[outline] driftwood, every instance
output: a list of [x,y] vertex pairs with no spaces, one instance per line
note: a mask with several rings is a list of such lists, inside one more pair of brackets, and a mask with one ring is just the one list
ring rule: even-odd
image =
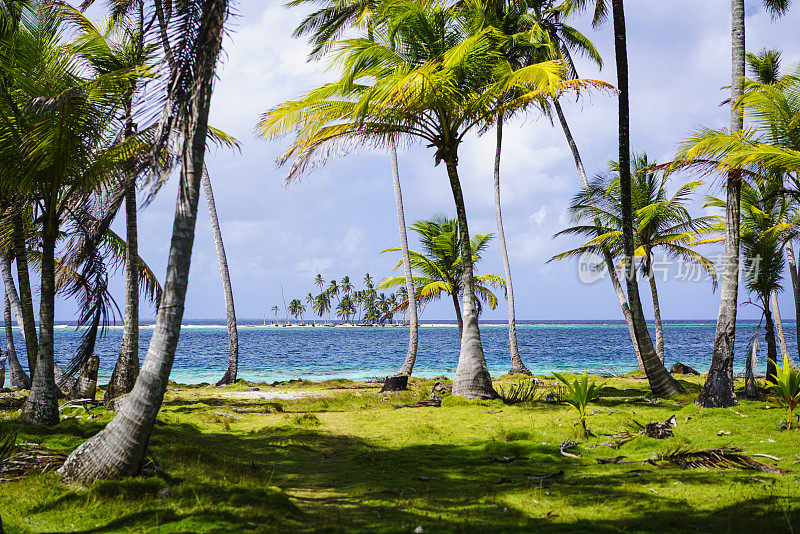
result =
[[380,391],[381,393],[385,392],[402,391],[407,389],[409,377],[408,375],[399,375],[387,377],[381,390]]
[[669,373],[675,374],[696,375],[701,375],[698,371],[689,366],[679,362],[673,365]]
[[398,409],[402,408],[425,407],[441,407],[441,400],[427,400],[413,403],[397,405],[393,405],[393,408]]
[[561,443],[559,447],[559,451],[562,456],[575,459],[580,458],[580,455],[574,454],[565,451],[568,449],[573,448],[577,446],[577,443],[568,438],[567,440]]

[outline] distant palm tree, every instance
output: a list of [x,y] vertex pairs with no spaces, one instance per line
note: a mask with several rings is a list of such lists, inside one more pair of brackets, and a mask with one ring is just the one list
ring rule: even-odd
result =
[[315,278],[314,282],[315,286],[316,284],[321,290],[325,283],[325,281],[321,274],[317,274]]
[[335,279],[330,281],[329,286],[327,291],[331,298],[335,298],[339,293],[340,289],[338,285],[336,280]]
[[291,300],[289,304],[288,309],[289,313],[297,320],[302,312],[303,306],[301,300],[294,298],[296,299]]
[[[329,294],[327,292],[323,292],[318,295],[315,298],[313,306],[313,309],[322,319],[325,314],[329,312],[331,307],[331,303]],[[327,320],[330,322],[330,319]]]
[[[716,275],[712,262],[691,248],[697,243],[699,237],[710,232],[717,219],[709,216],[692,217],[687,208],[692,193],[701,182],[691,182],[681,185],[672,196],[667,190],[669,171],[654,169],[656,163],[649,160],[646,154],[634,155],[630,157],[633,163],[632,182],[632,205],[634,212],[634,226],[635,258],[640,260],[640,267],[649,280],[654,310],[656,338],[656,351],[660,359],[664,362],[664,347],[662,323],[654,269],[655,252],[661,250],[670,257],[698,264],[707,271],[716,286]],[[578,257],[587,252],[599,254],[608,250],[613,257],[622,258],[622,208],[618,167],[615,162],[610,162],[611,172],[599,175],[584,189],[575,196],[570,207],[570,212],[575,220],[584,224],[565,229],[555,235],[581,235],[591,239],[578,247],[557,255],[550,260]]]
[[350,280],[349,276],[344,276],[339,284],[339,288],[342,293],[346,296],[350,295],[354,288]]
[[271,309],[274,315],[274,321],[277,325],[278,321],[278,314],[280,310],[280,309],[278,305],[274,305]]
[[[312,293],[308,292],[305,298],[305,301],[308,305],[313,307],[314,301],[315,299]],[[316,319],[312,314],[312,320],[315,325],[315,323]],[[304,310],[305,312],[305,308],[304,306]]]
[[[460,332],[464,329],[459,299],[463,291],[463,271],[459,241],[459,226],[457,219],[438,216],[430,220],[417,221],[409,228],[417,234],[423,249],[422,253],[409,250],[411,262],[414,273],[414,285],[417,290],[416,301],[423,303],[438,299],[447,294],[452,299]],[[475,275],[476,305],[480,313],[481,302],[486,302],[493,310],[499,301],[489,287],[505,289],[505,281],[498,274]],[[470,242],[473,265],[481,260],[481,254],[488,246],[492,238],[492,234],[475,234]],[[401,276],[386,277],[377,287],[383,289],[396,287],[404,285],[405,278]],[[407,300],[398,304],[397,309],[404,309],[408,304]],[[382,252],[397,252],[399,248],[391,248]],[[402,264],[398,263],[395,269],[401,268]]]
[[348,323],[350,322],[350,318],[355,312],[355,307],[352,300],[349,295],[345,294],[340,301],[336,309],[336,314],[343,322]]

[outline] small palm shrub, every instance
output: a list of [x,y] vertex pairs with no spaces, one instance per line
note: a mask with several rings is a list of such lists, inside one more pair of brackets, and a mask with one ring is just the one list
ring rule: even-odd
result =
[[800,371],[793,369],[789,364],[788,355],[784,353],[783,366],[779,367],[775,362],[771,362],[776,365],[775,383],[770,387],[770,391],[774,394],[778,403],[786,410],[786,428],[791,430],[794,417],[794,411],[800,403]]
[[502,385],[498,387],[498,392],[502,401],[506,404],[516,404],[526,402],[531,402],[537,400],[538,396],[539,382],[532,380],[520,380],[510,385],[507,391]]
[[584,371],[584,373],[570,382],[564,375],[554,372],[554,377],[564,383],[568,392],[563,398],[563,402],[570,405],[578,411],[582,434],[584,437],[592,434],[588,429],[586,424],[588,403],[593,399],[598,396],[600,390],[605,384],[605,382],[598,384],[594,378],[589,382],[588,372]]

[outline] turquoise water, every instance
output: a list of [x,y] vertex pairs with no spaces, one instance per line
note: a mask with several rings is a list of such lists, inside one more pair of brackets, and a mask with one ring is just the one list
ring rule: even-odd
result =
[[[240,357],[239,378],[267,382],[299,378],[317,380],[336,378],[360,379],[386,376],[398,370],[406,354],[409,333],[405,327],[268,327],[246,322],[239,326]],[[532,321],[518,324],[518,344],[524,361],[533,372],[544,374],[554,371],[628,372],[637,368],[625,323],[593,321]],[[227,329],[222,323],[193,321],[182,328],[171,379],[185,383],[216,382],[224,372],[227,355]],[[708,370],[715,325],[714,321],[669,321],[664,328],[667,368],[679,361],[704,372]],[[414,374],[420,376],[454,375],[459,345],[457,326],[448,324],[432,324],[420,327],[419,351]],[[481,337],[489,370],[494,375],[504,374],[509,368],[507,326],[503,324],[481,324]],[[122,326],[106,328],[104,337],[98,340],[96,351],[101,358],[100,381],[107,380],[113,368],[121,340]],[[73,326],[62,324],[56,330],[56,361],[65,365],[78,347],[81,331]],[[757,323],[739,323],[737,330],[735,369],[743,372],[747,341],[756,329]],[[152,333],[152,325],[142,325],[139,350],[143,359]],[[795,325],[789,322],[784,326],[790,350],[796,354]],[[17,351],[24,355],[24,342],[16,330]],[[761,342],[762,354],[759,369],[763,373],[766,364],[765,347]]]

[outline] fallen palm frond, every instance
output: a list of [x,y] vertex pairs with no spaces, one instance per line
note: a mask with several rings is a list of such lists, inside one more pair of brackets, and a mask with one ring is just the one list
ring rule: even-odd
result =
[[66,452],[30,443],[24,443],[15,447],[16,450],[0,463],[0,484],[19,479],[31,474],[49,472],[62,466],[68,456]]
[[18,429],[16,429],[1,437],[0,438],[0,465],[3,465],[4,461],[12,454],[15,449],[16,439],[17,439]]
[[686,449],[677,449],[672,452],[659,456],[655,461],[663,461],[677,465],[683,468],[697,468],[701,467],[712,468],[724,468],[746,470],[753,470],[777,474],[786,474],[787,470],[768,465],[758,461],[742,453],[740,449],[723,447],[721,448],[693,451]]
[[418,402],[406,404],[397,405],[393,405],[393,408],[398,409],[402,408],[423,407],[441,407],[441,400],[424,400]]
[[520,380],[510,385],[507,392],[502,386],[498,386],[498,392],[503,402],[510,405],[526,402],[531,402],[537,400],[540,382],[533,380]]

